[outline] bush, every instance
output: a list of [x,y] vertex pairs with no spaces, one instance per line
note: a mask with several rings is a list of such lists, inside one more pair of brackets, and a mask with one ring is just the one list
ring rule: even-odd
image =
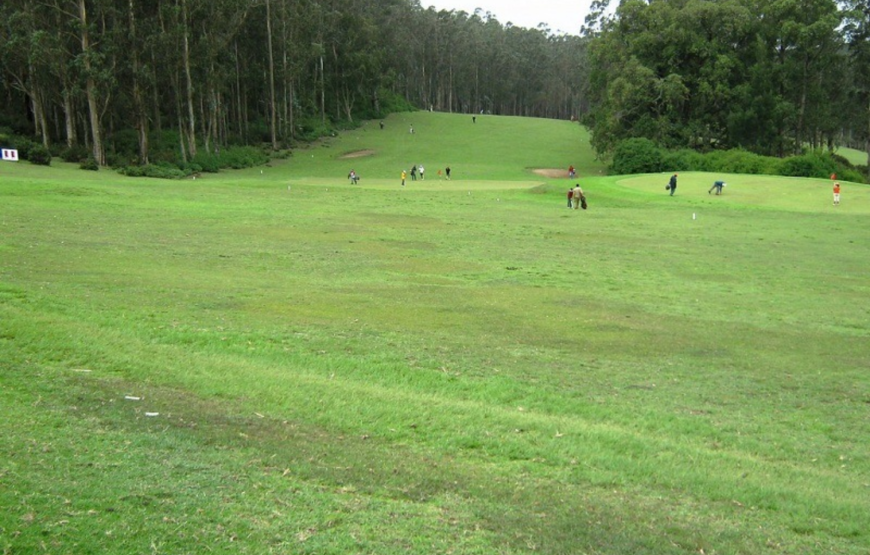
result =
[[83,145],[74,145],[61,150],[59,157],[63,160],[70,163],[83,163],[89,159],[87,158],[92,158],[90,149]]
[[179,164],[179,169],[187,176],[200,173],[204,171],[202,167],[198,164],[190,162],[192,163]]
[[677,171],[705,171],[705,157],[700,153],[691,149],[681,149],[674,151],[665,151],[662,155],[662,166],[670,170]]
[[310,143],[322,137],[328,136],[333,132],[328,123],[323,123],[321,119],[317,117],[310,117],[297,119],[297,125],[296,134],[299,141]]
[[192,159],[191,163],[195,164],[200,168],[199,171],[210,173],[215,173],[219,172],[221,165],[219,156],[214,154],[208,153],[198,152],[196,156]]
[[11,148],[17,149],[19,158],[21,160],[30,160],[30,152],[39,145],[28,138],[22,137],[13,137],[11,141]]
[[837,173],[837,178],[841,180],[846,181],[857,183],[867,183],[867,176],[863,174],[857,169],[845,169]]
[[145,177],[165,179],[180,179],[186,177],[186,173],[175,167],[153,164],[142,166],[128,166],[118,169],[119,173],[132,177]]
[[107,165],[112,168],[119,168],[134,165],[138,162],[138,157],[134,155],[115,152],[107,154]]
[[264,164],[269,161],[268,155],[260,149],[248,146],[246,147],[232,147],[220,153],[220,164],[222,168],[242,169]]
[[740,149],[733,149],[726,151],[715,151],[707,154],[709,171],[728,173],[751,174],[768,174],[776,165],[775,159],[773,159]]
[[397,94],[386,88],[381,88],[378,93],[381,113],[378,117],[381,117],[386,114],[401,112],[411,112],[415,110],[414,106],[408,102],[404,95]]
[[785,159],[782,163],[780,170],[781,175],[800,177],[827,178],[838,171],[833,158],[829,155],[817,152],[813,152],[796,156]]
[[83,170],[94,171],[99,171],[99,165],[93,157],[87,157],[82,160],[79,167]]
[[665,171],[663,152],[653,141],[643,138],[633,138],[622,141],[618,144],[615,150],[610,172],[618,175],[642,173],[653,173]]
[[28,155],[28,159],[31,163],[39,165],[49,166],[52,158],[50,150],[42,145],[34,145],[29,150]]

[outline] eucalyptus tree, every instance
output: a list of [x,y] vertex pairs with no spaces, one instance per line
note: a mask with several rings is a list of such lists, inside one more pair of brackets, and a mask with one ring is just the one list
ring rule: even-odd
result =
[[143,73],[143,66],[140,52],[141,44],[139,32],[140,26],[138,22],[139,17],[136,12],[136,7],[133,0],[127,0],[128,48],[130,59],[130,71],[132,83],[132,91],[131,89],[133,107],[132,112],[139,145],[139,160],[141,164],[149,164],[149,126],[145,96],[143,90],[143,81],[148,78]]
[[[104,142],[103,118],[110,110],[117,89],[118,45],[119,27],[118,14],[110,0],[48,0],[37,5],[42,16],[33,31],[34,39],[46,33],[52,36],[45,44],[52,44],[46,51],[46,64],[55,80],[52,90],[52,97],[61,99],[65,117],[67,142],[70,146],[76,141],[75,120],[75,108],[79,89],[84,90],[84,100],[87,107],[87,135],[90,139],[92,157],[100,165],[106,165],[106,154]],[[31,83],[36,84],[38,80],[31,78]]]
[[849,106],[852,106],[860,123],[854,128],[854,132],[858,139],[862,140],[864,149],[868,153],[867,165],[870,166],[870,5],[864,0],[841,0],[844,10],[844,30],[847,44],[850,63],[851,91]]
[[808,132],[808,119],[829,100],[830,87],[836,86],[835,77],[829,70],[837,65],[833,61],[839,56],[842,44],[837,29],[840,24],[840,16],[834,0],[776,0],[763,3],[762,8],[764,17],[759,31],[766,39],[774,71],[773,75],[783,99],[791,108],[789,129],[784,129],[792,138],[792,152],[798,152],[805,144],[817,142]]
[[39,87],[36,68],[41,58],[39,54],[46,31],[40,28],[38,21],[40,16],[32,3],[21,0],[11,0],[0,7],[0,12],[4,22],[0,36],[0,57],[5,78],[12,89],[24,94],[29,105],[28,107],[33,116],[33,134],[42,137],[44,144],[48,145],[45,93]]

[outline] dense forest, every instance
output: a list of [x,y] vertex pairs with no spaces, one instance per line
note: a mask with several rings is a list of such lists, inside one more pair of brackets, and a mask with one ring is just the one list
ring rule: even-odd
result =
[[[699,150],[741,148],[761,154],[787,156],[805,149],[828,149],[842,145],[866,150],[870,156],[870,1],[861,0],[622,0],[611,19],[600,19],[599,31],[589,43],[589,122],[598,151],[610,151],[618,141],[631,137],[645,137],[668,149],[689,147]],[[607,1],[595,5],[600,10],[607,8]]]
[[79,152],[100,167],[195,159],[199,153],[240,145],[263,145],[276,151],[391,112],[412,109],[578,119],[591,127],[597,151],[608,156],[623,139],[646,137],[666,148],[694,148],[701,151],[736,148],[778,156],[843,145],[870,150],[870,12],[867,0],[623,0],[612,10],[609,0],[596,1],[585,28],[576,35],[555,35],[546,28],[528,29],[501,22],[490,13],[437,10],[423,7],[419,0],[5,0],[0,6],[0,129],[29,137],[53,153]]
[[581,110],[582,46],[580,36],[554,36],[546,29],[526,29],[502,24],[490,14],[439,11],[405,0],[7,0],[0,7],[0,86],[4,99],[0,108],[0,125],[35,136],[44,145],[85,145],[99,165],[122,163],[134,142],[137,163],[148,163],[158,154],[152,142],[175,136],[174,154],[193,159],[199,150],[212,151],[226,145],[267,143],[276,151],[362,120],[410,108],[566,118]]

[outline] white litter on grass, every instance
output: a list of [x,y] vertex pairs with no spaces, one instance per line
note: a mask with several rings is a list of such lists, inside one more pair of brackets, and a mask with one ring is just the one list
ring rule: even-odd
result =
[[141,399],[141,397],[127,395],[127,396],[124,397],[125,400],[136,401],[140,401]]
[[159,413],[157,412],[146,412],[145,415],[147,417],[154,417],[159,416]]
[[696,213],[693,213],[692,219],[695,220],[696,218]]
[[89,369],[74,369],[71,371],[79,373],[89,373],[93,371]]

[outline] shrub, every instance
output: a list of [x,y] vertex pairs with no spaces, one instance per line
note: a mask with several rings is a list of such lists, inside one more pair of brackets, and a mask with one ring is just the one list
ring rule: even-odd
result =
[[622,141],[618,144],[615,150],[611,167],[611,172],[619,175],[641,173],[654,173],[664,171],[663,156],[662,150],[651,140],[643,138],[633,138]]
[[222,168],[228,167],[234,169],[239,169],[251,167],[264,164],[269,161],[268,155],[262,150],[255,147],[245,146],[247,147],[232,147],[221,152],[220,157],[220,163]]
[[139,151],[139,141],[138,132],[134,129],[129,128],[116,131],[106,140],[110,151],[129,157],[137,156]]
[[114,152],[107,155],[107,165],[112,168],[119,168],[137,164],[138,159],[137,155]]
[[28,159],[31,163],[39,165],[49,166],[52,158],[50,150],[42,145],[36,144],[29,149],[28,155]]
[[832,156],[817,152],[811,152],[806,154],[791,157],[784,160],[781,166],[780,171],[781,175],[800,177],[827,178],[838,170]]
[[99,165],[93,157],[87,157],[82,160],[79,167],[83,170],[95,171],[99,171]]
[[867,179],[866,175],[862,174],[858,169],[845,169],[837,173],[837,177],[841,180],[846,181],[857,183],[867,183]]
[[397,94],[386,88],[381,88],[378,93],[381,115],[399,112],[410,112],[415,110],[414,106],[408,102],[404,95]]
[[70,163],[84,163],[88,158],[92,158],[90,151],[85,145],[74,145],[61,150],[59,157],[63,160]]
[[705,162],[704,155],[692,149],[681,149],[674,151],[665,151],[662,155],[662,164],[665,169],[676,171],[704,171],[705,167]]
[[192,159],[191,163],[195,164],[200,168],[198,171],[210,173],[218,173],[221,167],[219,155],[204,152],[198,152],[196,156]]
[[118,169],[119,173],[132,177],[145,177],[165,179],[180,179],[186,177],[186,173],[175,167],[164,165],[151,164],[143,166],[128,166]]
[[300,118],[297,124],[297,136],[300,141],[305,142],[312,142],[319,138],[330,135],[333,132],[328,123],[323,123],[321,119],[316,117]]
[[38,146],[35,142],[27,138],[18,136],[20,137],[13,137],[11,142],[13,148],[17,149],[20,160],[30,160],[30,154],[32,150]]
[[740,149],[732,149],[727,151],[716,151],[709,154],[710,160],[710,171],[729,173],[752,174],[764,174],[768,173],[773,165],[772,160],[760,155]]
[[203,172],[203,167],[196,163],[179,164],[179,169],[187,176]]

